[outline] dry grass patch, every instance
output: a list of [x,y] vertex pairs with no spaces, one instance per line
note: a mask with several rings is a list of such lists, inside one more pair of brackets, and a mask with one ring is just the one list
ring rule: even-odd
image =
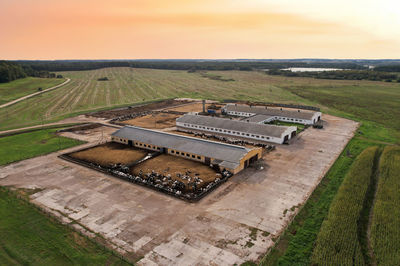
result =
[[80,151],[70,154],[71,157],[85,161],[90,162],[96,163],[104,167],[119,163],[124,164],[129,164],[145,157],[148,153],[147,151],[133,148],[126,145],[121,144],[117,143],[108,143],[85,150]]

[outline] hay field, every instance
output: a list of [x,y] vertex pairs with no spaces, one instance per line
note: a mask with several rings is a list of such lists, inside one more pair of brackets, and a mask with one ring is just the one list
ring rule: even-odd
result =
[[[242,72],[238,71],[222,72],[223,76],[227,75],[235,77],[235,82],[225,82],[207,79],[196,73],[189,73],[182,71],[124,68],[105,68],[96,70],[84,71],[61,72],[62,76],[71,78],[70,82],[61,88],[21,102],[0,110],[0,130],[30,126],[44,122],[57,120],[77,114],[101,109],[161,99],[177,97],[192,97],[197,98],[206,97],[211,99],[234,98],[240,98],[246,100],[267,99],[285,102],[296,102],[302,99],[282,89],[273,85],[268,81],[270,77],[264,74],[256,72]],[[97,81],[97,78],[108,76],[109,81]]]
[[126,145],[115,143],[107,143],[102,145],[101,145],[85,150],[72,153],[70,156],[74,158],[89,162],[93,162],[98,164],[104,167],[107,167],[113,164],[121,163],[122,164],[128,164],[144,158],[148,153],[147,151],[132,148]]
[[146,161],[136,166],[132,169],[132,173],[136,175],[141,171],[144,173],[151,173],[153,169],[156,172],[161,173],[165,175],[170,174],[172,179],[181,181],[186,184],[188,183],[188,180],[184,180],[176,176],[178,174],[184,174],[188,171],[192,172],[190,175],[193,179],[196,175],[204,181],[199,187],[202,187],[206,185],[211,181],[215,180],[217,172],[208,166],[199,162],[197,162],[174,156],[165,154],[163,154],[156,157]]
[[[186,71],[124,68],[105,68],[88,71],[81,71],[61,72],[62,76],[71,78],[71,82],[61,88],[21,102],[0,110],[0,130],[23,127],[61,119],[85,112],[132,104],[138,104],[159,99],[178,97],[205,98],[217,100],[228,99],[305,104],[318,105],[324,107],[324,111],[366,121],[371,121],[395,129],[399,128],[398,120],[400,105],[400,83],[346,80],[327,80],[307,78],[293,78],[278,76],[270,76],[260,72],[252,71],[209,71],[210,74],[219,75],[225,79],[234,79],[234,81],[228,82],[206,78],[199,73],[190,73]],[[108,76],[109,81],[98,81],[97,78]],[[387,135],[382,128],[379,136]],[[384,103],[379,105],[374,105],[375,102]]]
[[162,129],[166,128],[175,127],[176,118],[180,117],[180,115],[164,113],[154,113],[156,114],[152,114],[128,120],[122,121],[123,124],[142,127],[144,128],[155,129]]

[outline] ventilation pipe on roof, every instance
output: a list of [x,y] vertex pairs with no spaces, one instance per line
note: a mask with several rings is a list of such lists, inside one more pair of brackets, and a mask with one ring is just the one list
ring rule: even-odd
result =
[[300,112],[300,110],[297,111]]
[[203,109],[203,113],[205,113],[205,102],[206,102],[203,98],[202,103]]

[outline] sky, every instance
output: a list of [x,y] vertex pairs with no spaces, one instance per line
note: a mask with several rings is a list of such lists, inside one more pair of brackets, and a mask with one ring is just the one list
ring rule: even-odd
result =
[[240,58],[257,59],[284,58],[334,58],[343,59],[362,58],[367,59],[400,58],[400,1],[396,0],[212,0],[42,0],[0,0],[0,59],[41,59],[45,60],[62,59],[236,59]]

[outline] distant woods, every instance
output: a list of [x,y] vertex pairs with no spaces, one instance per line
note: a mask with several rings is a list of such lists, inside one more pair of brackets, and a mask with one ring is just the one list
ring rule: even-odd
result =
[[393,82],[400,82],[400,78],[397,74],[393,73],[382,72],[373,70],[351,70],[329,71],[323,71],[319,72],[315,71],[305,72],[293,72],[289,70],[284,70],[272,69],[267,71],[266,70],[266,74],[273,75],[280,75],[290,77],[310,77],[320,79],[325,79],[348,80],[364,80]]
[[27,76],[25,72],[21,66],[17,64],[3,61],[0,61],[0,83],[8,82],[16,79],[23,78]]
[[[274,60],[264,59],[266,60],[118,60],[67,60],[45,61],[0,61],[0,82],[7,82],[19,78],[27,76],[42,77],[55,77],[53,73],[49,72],[92,70],[110,67],[123,67],[176,70],[185,70],[189,72],[206,71],[219,70],[217,71],[231,70],[246,71],[259,70],[263,70],[272,75],[280,75],[294,77],[310,77],[324,79],[370,80],[385,81],[396,81],[400,82],[398,75],[393,72],[400,72],[400,60],[346,60],[312,59]],[[290,67],[313,68],[328,68],[343,69],[338,71],[312,72],[295,72],[282,70]],[[375,66],[374,70],[369,69],[370,65]],[[218,78],[216,77],[207,77],[210,78]]]
[[0,83],[4,83],[12,81],[17,79],[24,78],[28,76],[34,77],[51,78],[63,78],[63,76],[61,75],[57,75],[46,70],[36,70],[27,65],[24,65],[17,63],[6,61],[0,61]]
[[24,66],[28,66],[35,70],[58,71],[68,71],[91,70],[109,67],[122,67],[143,68],[158,69],[181,70],[193,71],[206,70],[231,70],[248,71],[260,69],[278,69],[292,67],[327,67],[345,69],[365,69],[365,67],[359,64],[351,62],[309,62],[287,61],[280,61],[248,60],[250,61],[242,60],[132,60],[118,61],[110,60],[106,61],[88,60],[62,60],[58,61],[19,61],[20,64]]

